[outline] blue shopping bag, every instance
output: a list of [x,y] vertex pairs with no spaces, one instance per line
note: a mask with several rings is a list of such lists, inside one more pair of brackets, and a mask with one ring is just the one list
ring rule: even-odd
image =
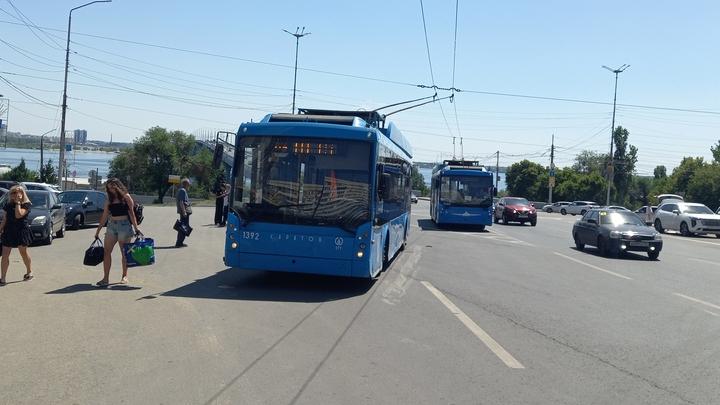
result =
[[131,242],[124,244],[123,251],[128,267],[144,266],[155,264],[154,244],[154,240],[140,235]]

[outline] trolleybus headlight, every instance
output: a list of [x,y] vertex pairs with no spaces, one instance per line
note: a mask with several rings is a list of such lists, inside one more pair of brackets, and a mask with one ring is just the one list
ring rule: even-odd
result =
[[364,256],[364,252],[362,251],[358,251],[357,253],[357,257],[360,258],[362,258]]
[[232,242],[231,245],[230,245],[232,249],[236,249],[238,246],[237,242]]

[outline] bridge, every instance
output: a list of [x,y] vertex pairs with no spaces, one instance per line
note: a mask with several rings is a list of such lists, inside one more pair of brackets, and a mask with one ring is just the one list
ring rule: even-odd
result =
[[225,175],[229,178],[234,159],[235,139],[236,134],[232,132],[222,131],[218,131],[214,138],[209,136],[196,138],[196,146],[200,149],[206,148],[210,150],[214,155],[220,151],[216,152],[221,145],[222,149],[220,160]]

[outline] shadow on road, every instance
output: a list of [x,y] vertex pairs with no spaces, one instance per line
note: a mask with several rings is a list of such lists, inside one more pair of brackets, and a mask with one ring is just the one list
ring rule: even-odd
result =
[[569,249],[592,255],[598,257],[611,260],[612,259],[616,260],[639,261],[649,261],[647,254],[643,252],[625,252],[617,256],[603,256],[597,248],[593,247],[586,247],[582,250],[576,249],[578,248],[572,245]]
[[489,232],[488,230],[477,225],[443,225],[439,226],[430,219],[418,219],[417,222],[418,226],[424,231],[432,231],[455,232],[476,232],[480,233],[485,232]]
[[45,294],[66,294],[82,292],[89,291],[106,290],[121,291],[129,291],[138,290],[142,287],[130,286],[125,284],[115,283],[111,283],[106,287],[102,288],[98,287],[93,284],[76,284],[72,285],[59,289],[47,292]]
[[228,268],[206,278],[197,280],[191,283],[173,290],[160,294],[161,296],[239,300],[292,302],[324,302],[344,299],[365,294],[374,284],[375,280],[276,272],[241,270]]

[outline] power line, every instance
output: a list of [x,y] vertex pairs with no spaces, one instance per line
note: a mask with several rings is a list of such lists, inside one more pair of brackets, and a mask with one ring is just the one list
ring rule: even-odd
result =
[[[427,55],[429,66],[432,85],[435,89],[435,93],[437,96],[437,91],[432,64],[431,55],[428,37],[427,31],[427,27],[424,9],[423,1],[420,0],[421,12],[424,33]],[[449,133],[452,137],[453,141],[453,160],[455,157],[455,137],[451,130],[442,106],[442,103],[438,103],[440,110]]]
[[6,83],[10,86],[15,90],[26,97],[36,101],[42,104],[53,107],[57,107],[57,105],[55,105],[46,101],[42,100],[31,95],[19,88],[10,81],[5,78],[6,77],[0,76],[0,80],[4,81]]
[[[600,105],[612,105],[612,103],[592,100],[531,95],[502,92],[496,92],[472,89],[444,88],[434,85],[430,86],[394,80],[385,79],[307,68],[297,68],[304,71],[377,82],[423,88],[433,88],[437,90],[442,90],[467,93],[531,99]],[[75,35],[156,48],[176,51],[245,62],[285,68],[293,68],[292,66],[238,57],[188,49],[121,39],[90,34],[71,32]],[[629,107],[662,111],[689,112],[687,113],[716,115],[720,116],[720,111],[692,108],[682,108],[633,104],[617,104],[618,107]],[[39,30],[63,32],[66,30],[37,26]],[[0,20],[0,23],[14,25],[24,25],[13,21]],[[73,40],[72,43],[92,48],[86,45],[81,44]],[[136,62],[147,63],[138,59],[134,59]],[[124,56],[118,56],[124,58],[133,59]]]
[[[6,0],[15,11],[20,18],[14,17],[23,23],[33,34],[38,39],[49,47],[56,50],[63,50],[62,46],[46,33],[37,27],[37,25],[19,9],[15,6],[11,0]],[[33,27],[42,33],[55,44],[50,44],[35,33]],[[12,15],[6,12],[6,13],[12,17]]]

